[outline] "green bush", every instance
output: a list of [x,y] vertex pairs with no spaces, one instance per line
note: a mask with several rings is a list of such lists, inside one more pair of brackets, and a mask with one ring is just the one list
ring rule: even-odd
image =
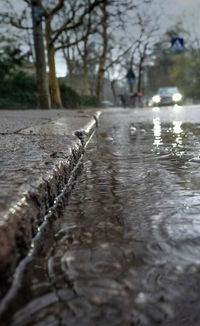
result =
[[30,76],[25,73],[21,71],[19,71],[14,75],[12,79],[12,83],[11,98],[17,102],[22,103],[20,104],[25,104],[29,107],[36,107],[37,105],[37,99],[36,82],[34,77]]
[[32,108],[37,106],[37,101],[36,82],[34,77],[28,74],[21,70],[22,64],[22,59],[19,58],[20,51],[18,48],[14,48],[7,46],[4,51],[0,55],[0,109],[21,109]]
[[64,83],[60,83],[60,89],[62,101],[64,108],[69,109],[75,109],[80,107],[80,97],[77,92],[65,84]]
[[0,109],[25,109],[25,108],[29,109],[33,108],[37,106],[37,101],[36,82],[34,77],[29,75],[24,72],[20,71],[16,71],[2,79],[0,83]]
[[98,98],[99,97],[97,97],[93,95],[85,95],[81,96],[81,106],[86,107],[100,107],[100,102]]

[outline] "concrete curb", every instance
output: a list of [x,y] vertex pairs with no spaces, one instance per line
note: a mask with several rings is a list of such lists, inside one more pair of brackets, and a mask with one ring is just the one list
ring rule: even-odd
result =
[[69,155],[64,159],[57,159],[52,170],[48,173],[48,177],[40,176],[36,181],[34,187],[27,187],[27,190],[22,193],[19,201],[12,205],[0,222],[0,281],[6,281],[12,275],[18,263],[29,251],[32,238],[38,233],[38,228],[44,220],[44,217],[53,205],[57,196],[61,194],[63,189],[69,181],[70,176],[80,159],[90,138],[96,129],[101,112],[98,111],[82,129],[74,131],[75,138],[71,143],[71,147],[69,151]]

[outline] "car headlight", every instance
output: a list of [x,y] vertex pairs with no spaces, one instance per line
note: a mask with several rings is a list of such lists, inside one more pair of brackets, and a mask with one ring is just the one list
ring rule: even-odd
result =
[[174,102],[177,102],[181,100],[182,99],[182,95],[179,93],[177,93],[173,95],[172,98]]
[[158,95],[156,95],[152,97],[153,102],[155,103],[159,103],[161,100],[160,96]]

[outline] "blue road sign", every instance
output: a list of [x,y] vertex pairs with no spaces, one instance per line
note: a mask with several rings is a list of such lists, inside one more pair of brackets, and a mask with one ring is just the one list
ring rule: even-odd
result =
[[39,24],[41,22],[42,22],[43,15],[44,13],[42,9],[43,8],[41,8],[38,6],[33,6],[32,9],[32,18],[34,23]]
[[175,37],[176,38],[172,38],[171,43],[171,50],[178,53],[179,52],[180,52],[184,51],[185,47],[184,43],[184,39],[183,38]]

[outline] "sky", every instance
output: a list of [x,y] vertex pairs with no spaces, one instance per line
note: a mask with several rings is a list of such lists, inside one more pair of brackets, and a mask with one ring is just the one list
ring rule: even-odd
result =
[[181,20],[185,25],[188,29],[192,31],[194,27],[194,21],[193,17],[194,13],[200,16],[200,0],[158,0],[156,6],[157,4],[157,7],[160,2],[163,9],[164,17],[163,16],[165,28],[171,25],[171,26],[175,24],[178,20]]
[[[193,34],[194,30],[200,31],[200,0],[154,0],[155,11],[162,11],[161,25],[160,34],[164,33],[170,26],[174,26],[178,20],[182,20],[184,28]],[[64,73],[66,73],[64,68],[62,64],[62,60],[59,56],[57,59],[58,63],[57,67],[57,71],[60,76]],[[195,15],[195,20],[194,18]]]
[[[193,33],[198,34],[200,29],[200,0],[154,0],[154,5],[155,11],[161,12],[161,25],[160,30],[158,33],[162,34],[171,26],[175,25],[178,20],[182,20],[184,28],[192,34]],[[65,68],[63,64],[63,61],[59,55],[57,58],[57,72],[59,76],[60,76],[66,73]],[[12,0],[11,2],[15,7],[17,11],[21,9],[24,3],[23,0]],[[4,9],[3,2],[8,0],[0,0],[0,10]],[[154,18],[152,14],[152,19]]]

